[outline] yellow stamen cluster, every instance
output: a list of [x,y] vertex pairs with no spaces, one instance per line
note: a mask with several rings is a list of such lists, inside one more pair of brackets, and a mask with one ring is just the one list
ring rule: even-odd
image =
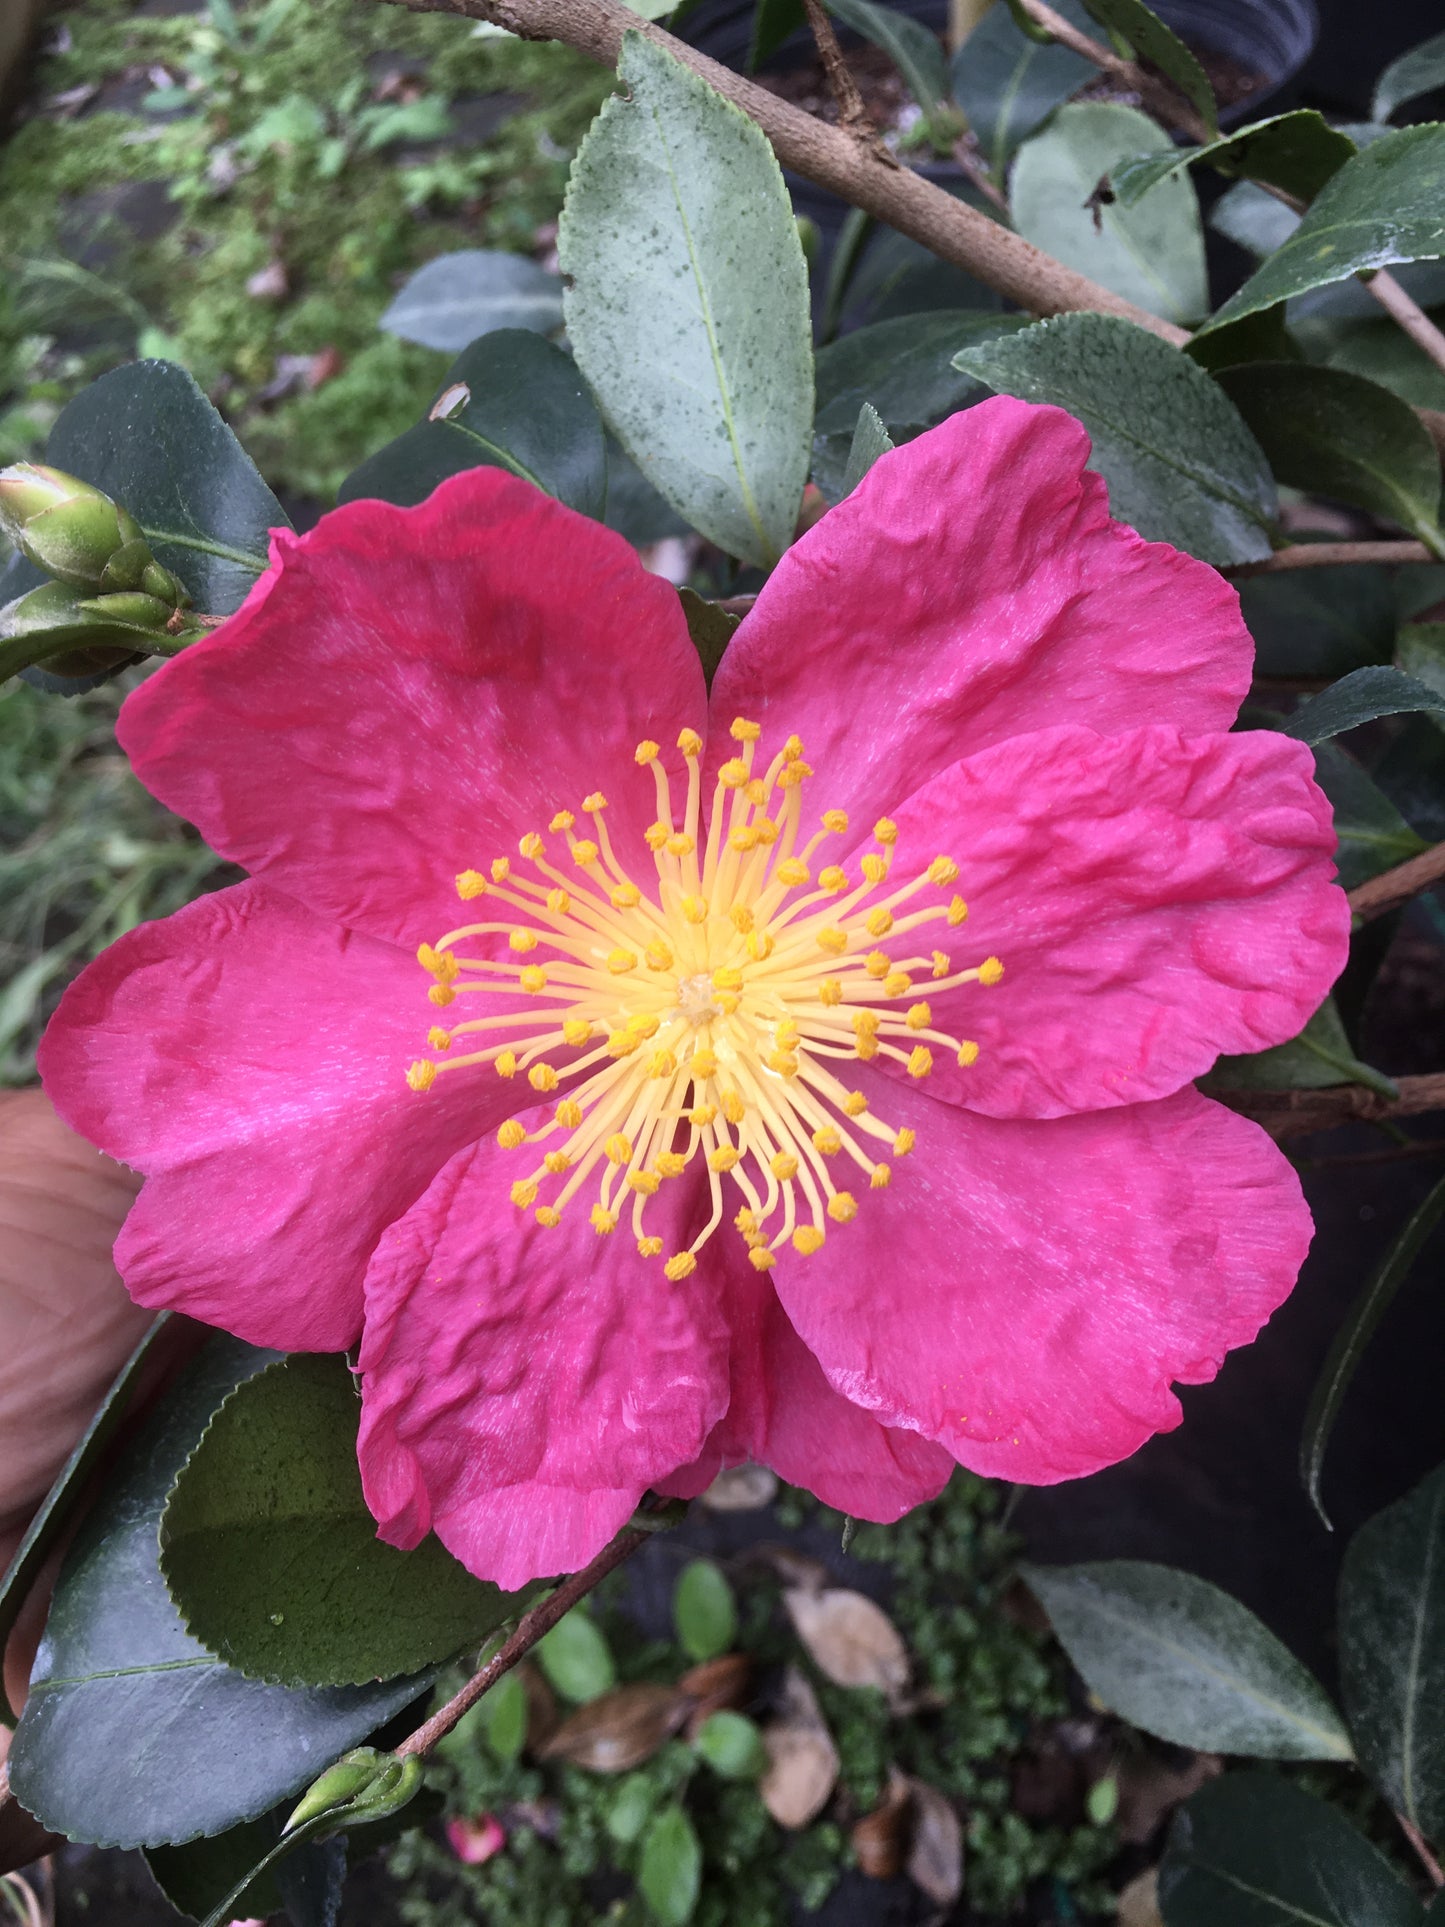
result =
[[[517,853],[534,875],[504,857],[457,875],[458,897],[492,907],[495,919],[463,925],[418,951],[436,1008],[503,995],[510,1010],[431,1027],[427,1043],[446,1056],[412,1063],[406,1081],[421,1093],[445,1073],[481,1065],[519,1083],[519,1105],[569,1087],[536,1129],[509,1118],[497,1135],[504,1149],[532,1148],[537,1162],[511,1186],[512,1202],[552,1227],[582,1191],[597,1235],[612,1235],[626,1218],[643,1257],[662,1257],[665,1242],[645,1227],[647,1202],[697,1158],[708,1175],[712,1210],[689,1246],[665,1259],[666,1277],[681,1283],[724,1215],[722,1178],[730,1178],[743,1200],[733,1219],[758,1270],[768,1270],[783,1243],[808,1256],[861,1209],[847,1176],[880,1190],[915,1137],[884,1122],[839,1074],[850,1060],[895,1059],[913,1079],[926,1079],[941,1048],[964,1068],[978,1059],[978,1044],[937,1030],[926,995],[1002,977],[997,957],[957,971],[944,950],[908,956],[925,925],[961,926],[968,912],[961,896],[909,910],[922,890],[950,890],[960,868],[944,854],[898,888],[886,888],[899,827],[884,817],[852,867],[814,862],[823,843],[848,835],[847,813],[829,808],[815,834],[805,832],[802,789],[812,774],[796,736],[756,775],[757,724],[738,718],[730,730],[739,752],[721,766],[708,815],[701,810],[701,738],[685,729],[678,740],[687,775],[680,822],[658,744],[640,743],[635,760],[656,782],[657,819],[645,835],[657,874],[649,892],[624,871],[608,838],[605,796],[594,791],[581,804],[592,835],[579,839],[571,811],[558,811],[548,828],[566,841],[555,853],[535,830],[521,837]],[[516,1010],[519,992],[536,1008]]]

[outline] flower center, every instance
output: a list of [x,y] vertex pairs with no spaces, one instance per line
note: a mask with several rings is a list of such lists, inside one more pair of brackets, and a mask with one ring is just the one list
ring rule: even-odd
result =
[[[814,834],[804,831],[802,788],[813,773],[793,736],[761,775],[753,771],[760,726],[740,718],[730,728],[740,752],[722,766],[706,825],[701,812],[701,738],[689,728],[678,739],[688,773],[680,822],[656,743],[639,744],[635,760],[655,778],[658,816],[645,834],[657,872],[646,891],[626,873],[611,848],[599,792],[582,802],[593,834],[578,837],[573,813],[558,812],[549,830],[565,839],[569,868],[556,867],[540,832],[519,839],[520,868],[505,856],[455,879],[461,900],[487,899],[496,917],[455,928],[419,951],[434,1006],[472,1008],[502,994],[511,1008],[432,1028],[427,1041],[441,1055],[412,1063],[407,1083],[423,1092],[442,1074],[485,1065],[507,1080],[521,1075],[538,1098],[569,1086],[538,1129],[509,1118],[497,1135],[505,1149],[531,1149],[534,1161],[511,1187],[512,1202],[549,1227],[581,1193],[598,1235],[613,1234],[626,1214],[642,1256],[662,1256],[663,1240],[647,1230],[646,1206],[662,1185],[702,1158],[710,1178],[711,1214],[689,1246],[666,1259],[667,1276],[684,1279],[722,1218],[725,1175],[742,1195],[734,1221],[760,1271],[786,1241],[806,1256],[824,1245],[828,1223],[848,1224],[860,1208],[848,1183],[889,1184],[892,1159],[912,1151],[915,1133],[883,1122],[842,1075],[849,1062],[889,1056],[923,1080],[942,1045],[965,1067],[977,1060],[978,1044],[935,1029],[930,1004],[914,990],[920,978],[940,992],[966,983],[995,984],[1004,972],[997,957],[957,971],[945,950],[920,951],[925,925],[957,929],[968,916],[964,899],[908,910],[921,891],[954,883],[959,865],[943,854],[900,888],[886,889],[898,827],[882,818],[852,877],[834,862],[813,868],[821,847],[849,830],[845,812],[826,809]],[[537,1008],[516,1010],[519,991]]]

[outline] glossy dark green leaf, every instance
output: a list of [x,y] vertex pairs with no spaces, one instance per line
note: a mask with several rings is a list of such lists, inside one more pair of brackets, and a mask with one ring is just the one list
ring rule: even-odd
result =
[[662,1927],[684,1927],[696,1908],[701,1886],[702,1857],[699,1839],[685,1811],[677,1804],[664,1809],[651,1823],[645,1836],[637,1883],[653,1919]]
[[703,1662],[727,1651],[736,1637],[738,1626],[737,1610],[732,1588],[722,1570],[713,1561],[700,1559],[689,1562],[680,1573],[674,1591],[672,1606],[674,1624],[682,1649],[694,1662]]
[[1326,1525],[1331,1525],[1321,1499],[1321,1479],[1328,1442],[1351,1379],[1383,1315],[1411,1271],[1423,1245],[1445,1212],[1445,1181],[1439,1181],[1395,1237],[1380,1264],[1352,1306],[1335,1337],[1310,1397],[1303,1428],[1300,1452],[1300,1475],[1315,1509]]
[[1041,1601],[1066,1652],[1092,1691],[1121,1717],[1155,1736],[1195,1749],[1282,1759],[1350,1759],[1352,1747],[1339,1715],[1314,1677],[1246,1607],[1211,1583],[1165,1566],[1137,1561],[1114,1561],[1055,1568],[1021,1566],[1021,1577]]
[[616,1669],[605,1637],[585,1606],[575,1607],[545,1635],[536,1648],[536,1657],[551,1686],[563,1697],[576,1703],[586,1703],[597,1698],[616,1684]]
[[1209,334],[1193,336],[1184,351],[1201,366],[1211,372],[1258,361],[1298,360],[1304,358],[1288,329],[1286,305],[1282,303]]
[[1175,152],[1168,134],[1138,110],[1114,103],[1083,102],[1061,108],[1045,129],[1021,145],[1013,166],[1010,195],[1011,215],[1020,234],[1053,257],[1148,310],[1177,323],[1192,323],[1207,311],[1208,299],[1202,227],[1196,193],[1187,171],[1169,170],[1148,194],[1130,206],[1097,194],[1098,184],[1134,155]]
[[698,653],[709,688],[733,634],[742,618],[738,613],[726,610],[687,587],[679,589],[679,596],[691,639]]
[[[1445,1832],[1445,1470],[1442,1466],[1406,1496],[1368,1521],[1349,1543],[1341,1573],[1338,1623],[1342,1690],[1361,1765],[1388,1802],[1431,1840]],[[1409,1228],[1416,1251],[1441,1213],[1441,1201],[1433,1194]],[[1423,1231],[1415,1231],[1423,1215],[1430,1215]]]
[[218,1661],[185,1632],[158,1567],[157,1535],[165,1495],[224,1396],[273,1361],[276,1355],[219,1338],[191,1365],[126,1451],[80,1528],[62,1569],[26,1706],[8,1759],[11,1785],[21,1803],[52,1829],[78,1840],[121,1847],[182,1843],[258,1817],[311,1781],[321,1767],[408,1705],[428,1684],[426,1676],[368,1687],[294,1691],[250,1681]]
[[1303,703],[1283,726],[1286,733],[1313,746],[1334,736],[1385,716],[1417,712],[1436,717],[1445,717],[1445,700],[1426,684],[1391,667],[1365,667],[1350,673],[1329,689]]
[[891,451],[896,445],[872,404],[864,403],[860,409],[842,478],[842,496],[850,494],[882,455]]
[[[1086,58],[1052,40],[1036,41],[1021,30],[1008,7],[996,4],[985,14],[952,59],[949,78],[952,96],[964,113],[991,170],[1001,178],[1013,153],[1066,99],[1093,78],[1097,70]],[[1092,23],[1079,0],[1059,0],[1056,10],[1079,30],[1089,30]]]
[[1216,377],[1261,445],[1278,482],[1354,506],[1393,521],[1421,539],[1440,546],[1441,464],[1433,439],[1413,409],[1387,389],[1358,375],[1298,362],[1255,363],[1223,370]]
[[1262,559],[1272,551],[1268,531],[1277,507],[1274,484],[1262,451],[1217,383],[1186,356],[1140,328],[1111,317],[1074,313],[1034,325],[1008,339],[964,349],[954,364],[1000,392],[1064,407],[1086,426],[1094,443],[1091,463],[1108,484],[1113,513],[1150,539],[1163,540],[1216,564]]
[[49,1557],[128,1408],[131,1393],[145,1361],[170,1323],[170,1315],[162,1312],[152,1324],[111,1385],[103,1401],[40,1506],[0,1580],[0,1652],[4,1647],[17,1617],[44,1564]]
[[[225,615],[237,608],[267,564],[269,529],[289,526],[286,515],[233,434],[187,372],[171,361],[140,361],[113,370],[80,392],[58,416],[46,446],[45,462],[98,487],[129,510],[143,526],[157,560],[183,582],[199,610]],[[47,578],[25,564],[7,580],[7,598],[41,585]]]
[[1182,168],[1206,161],[1222,173],[1240,176],[1278,188],[1308,203],[1357,151],[1354,142],[1312,109],[1299,109],[1265,119],[1202,146],[1153,154],[1123,162],[1111,175],[1112,186],[1122,204],[1132,206],[1162,180]]
[[[1388,388],[1411,406],[1445,412],[1445,371],[1388,317],[1380,313],[1372,318],[1304,316],[1296,324],[1296,334],[1308,358],[1359,375]],[[1226,329],[1202,338],[1205,343],[1227,336],[1234,331]],[[1438,327],[1445,318],[1438,308],[1431,317]]]
[[764,62],[794,33],[806,27],[806,16],[801,0],[756,0],[752,37],[749,55],[749,71],[753,71]]
[[1396,615],[1389,572],[1373,566],[1353,565],[1338,568],[1267,572],[1238,583],[1245,620],[1256,642],[1256,671],[1262,675],[1293,678],[1337,678],[1358,667],[1388,663],[1395,645]]
[[812,359],[807,270],[789,197],[775,155],[757,125],[671,56],[636,32],[625,33],[617,73],[628,94],[608,99],[574,159],[559,231],[568,330],[578,362],[618,439],[645,475],[688,522],[731,555],[768,567],[792,541],[808,471],[813,405]]
[[936,113],[948,91],[948,77],[943,49],[938,36],[923,23],[904,12],[866,0],[824,0],[831,14],[859,35],[884,51],[897,67],[916,103],[927,113]]
[[162,1572],[188,1631],[210,1651],[248,1676],[290,1686],[348,1686],[417,1672],[476,1645],[505,1620],[525,1609],[525,1600],[472,1577],[433,1536],[408,1553],[382,1543],[363,1496],[356,1449],[361,1404],[343,1357],[298,1354],[245,1381],[218,1410],[168,1495],[160,1532]]
[[1211,328],[1309,290],[1345,280],[1359,272],[1445,255],[1445,125],[1428,124],[1391,132],[1358,153],[1332,177],[1292,233],[1208,323]]
[[[149,1848],[145,1857],[155,1879],[176,1910],[198,1921],[204,1919],[279,1842],[285,1810],[279,1810],[212,1838],[177,1846]],[[303,1843],[292,1856],[270,1868],[241,1893],[236,1905],[238,1918],[268,1919],[284,1911],[294,1927],[332,1927],[338,1913],[346,1851],[339,1840]]]
[[1086,4],[1096,20],[1129,43],[1135,55],[1159,69],[1195,107],[1212,133],[1217,131],[1217,111],[1213,91],[1203,67],[1188,46],[1140,0],[1086,0]]
[[411,276],[381,316],[377,326],[401,338],[434,349],[457,353],[490,332],[515,328],[550,334],[562,326],[562,291],[560,278],[527,256],[504,250],[469,249],[435,257]]
[[1403,672],[1424,684],[1445,700],[1445,622],[1403,624],[1396,638],[1396,664]]
[[1391,1098],[1399,1094],[1390,1079],[1355,1057],[1333,999],[1328,997],[1295,1038],[1260,1052],[1219,1058],[1208,1075],[1207,1088],[1218,1090],[1326,1088],[1353,1081]]
[[1371,119],[1377,122],[1388,122],[1399,107],[1420,96],[1445,86],[1445,31],[1427,39],[1392,61],[1381,74],[1376,84],[1371,110]]
[[1318,745],[1315,751],[1317,779],[1332,803],[1336,833],[1340,842],[1334,857],[1341,885],[1348,890],[1418,854],[1429,845],[1410,826],[1395,806],[1355,759],[1333,742]]
[[425,420],[380,450],[345,479],[340,500],[375,498],[409,506],[422,501],[448,476],[479,466],[496,466],[531,482],[582,513],[601,518],[606,494],[606,457],[601,420],[586,385],[569,355],[534,332],[508,328],[486,336],[463,351],[448,372]]
[[1338,1810],[1284,1779],[1256,1772],[1228,1772],[1196,1793],[1176,1816],[1159,1877],[1159,1904],[1165,1927],[1420,1927],[1422,1907],[1393,1868]]

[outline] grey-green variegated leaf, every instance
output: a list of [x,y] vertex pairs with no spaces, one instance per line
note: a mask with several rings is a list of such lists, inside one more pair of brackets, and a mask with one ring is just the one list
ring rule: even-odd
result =
[[480,336],[502,328],[523,328],[546,334],[562,326],[562,291],[560,278],[528,257],[505,250],[462,250],[434,258],[413,274],[380,317],[380,328],[423,346],[457,353]]
[[1201,146],[1142,156],[1117,167],[1111,181],[1121,203],[1130,207],[1170,174],[1204,160],[1218,169],[1275,187],[1308,202],[1357,150],[1354,142],[1314,110],[1300,109],[1268,118]]
[[618,72],[628,94],[607,101],[574,162],[559,234],[568,330],[579,364],[617,437],[643,473],[686,520],[727,552],[764,567],[775,561],[792,538],[808,473],[813,391],[807,272],[788,195],[773,151],[756,125],[681,64],[637,32],[625,34]]
[[860,410],[842,480],[842,495],[850,494],[877,460],[895,446],[876,410],[866,402]]

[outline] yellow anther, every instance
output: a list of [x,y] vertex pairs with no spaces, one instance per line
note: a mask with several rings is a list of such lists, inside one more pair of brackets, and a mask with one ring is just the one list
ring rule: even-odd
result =
[[539,859],[545,852],[545,843],[539,833],[529,832],[519,840],[519,852],[522,857],[532,860]]
[[740,990],[744,981],[741,969],[734,966],[721,966],[713,971],[711,980],[714,987],[721,990],[731,991]]
[[572,847],[572,861],[579,867],[585,867],[597,861],[599,852],[598,847],[593,841],[580,838]]
[[852,1027],[856,1035],[873,1035],[878,1030],[881,1020],[879,1013],[873,1009],[865,1008],[852,1013]]
[[872,1169],[870,1176],[870,1187],[875,1189],[886,1188],[891,1180],[891,1167],[885,1163],[877,1163]]
[[592,1026],[589,1021],[573,1018],[564,1019],[562,1027],[565,1043],[575,1048],[580,1048],[591,1040],[593,1033]]
[[847,950],[849,942],[846,932],[835,927],[826,927],[816,932],[816,941],[819,947],[830,954],[841,955]]
[[770,1167],[773,1174],[780,1182],[787,1182],[796,1177],[799,1167],[799,1162],[796,1156],[790,1153],[780,1152],[771,1158]]
[[766,1067],[786,1079],[791,1079],[797,1075],[799,1064],[797,1055],[780,1049],[764,1054],[763,1061]]
[[659,821],[649,826],[644,833],[644,839],[654,853],[658,852],[664,847],[671,832],[667,826]]
[[729,846],[736,852],[747,853],[756,847],[760,839],[756,826],[744,824],[732,830],[728,838]]
[[761,724],[736,716],[730,725],[729,733],[733,740],[741,742],[752,742],[758,740],[761,734]]
[[755,918],[750,906],[740,903],[735,903],[730,908],[728,913],[729,919],[735,929],[741,934],[746,934],[754,928]]
[[688,1062],[688,1070],[695,1079],[704,1081],[716,1075],[717,1065],[714,1053],[705,1047],[699,1047],[694,1050]]
[[519,973],[519,983],[521,990],[529,994],[538,994],[546,989],[548,981],[545,969],[537,964],[522,967]]
[[894,1140],[893,1151],[895,1156],[902,1156],[908,1154],[914,1149],[916,1142],[916,1133],[913,1129],[905,1127],[898,1132]]
[[757,1234],[757,1223],[756,1216],[752,1209],[745,1205],[740,1207],[734,1218],[734,1225],[745,1238],[750,1238]]
[[486,880],[481,873],[473,869],[469,869],[455,875],[455,885],[458,896],[463,900],[471,900],[485,893],[488,887]]
[[775,1025],[773,1035],[775,1045],[780,1049],[795,1049],[801,1040],[801,1034],[795,1020],[790,1017],[784,1017]]
[[406,1074],[406,1083],[415,1092],[423,1092],[429,1089],[436,1079],[437,1066],[429,1060],[417,1060],[410,1065]]
[[573,1099],[563,1099],[555,1107],[554,1115],[556,1123],[563,1128],[573,1130],[579,1128],[583,1121],[584,1113],[581,1104]]
[[680,832],[669,835],[665,846],[669,854],[679,858],[693,853],[696,847],[695,839],[687,833]]
[[670,1282],[680,1282],[693,1274],[697,1267],[697,1258],[691,1251],[683,1251],[676,1254],[667,1260],[664,1267],[664,1274]]
[[710,1170],[721,1173],[733,1170],[740,1161],[741,1153],[735,1146],[725,1145],[719,1147],[709,1154],[707,1161]]
[[774,1254],[763,1245],[756,1245],[749,1249],[749,1261],[756,1270],[764,1272],[774,1267],[776,1261]]
[[659,972],[669,969],[674,962],[673,953],[667,944],[659,939],[655,939],[648,946],[644,954],[644,959],[649,969]]
[[499,1075],[506,1079],[510,1079],[515,1074],[518,1067],[518,1061],[515,1054],[510,1050],[503,1050],[495,1061],[495,1067]]
[[425,970],[437,977],[440,982],[447,983],[456,978],[460,968],[458,961],[451,952],[440,953],[430,945],[423,943],[417,950],[418,961]]
[[859,1208],[855,1197],[847,1191],[840,1191],[829,1200],[826,1214],[836,1222],[846,1224],[856,1218]]
[[654,1196],[659,1189],[661,1180],[657,1171],[644,1169],[629,1174],[627,1181],[628,1187],[633,1191],[643,1196]]
[[870,935],[876,938],[887,935],[892,929],[894,921],[892,914],[887,908],[880,906],[869,912],[866,921],[866,927]]
[[960,1067],[967,1068],[976,1062],[980,1053],[980,1047],[976,1041],[964,1040],[960,1044],[957,1054],[957,1062]]
[[830,1125],[819,1127],[812,1135],[812,1144],[823,1156],[833,1156],[842,1149],[842,1138],[835,1128]]
[[699,756],[702,748],[702,737],[692,728],[685,728],[680,733],[677,740],[677,746],[687,759]]
[[682,898],[680,906],[685,919],[691,925],[700,926],[708,920],[708,903],[703,897],[690,895]]
[[721,1094],[721,1106],[724,1116],[729,1123],[735,1126],[742,1124],[747,1116],[746,1103],[738,1092],[730,1089]]
[[992,956],[987,958],[979,968],[978,981],[985,986],[991,986],[997,984],[1004,974],[1004,965],[998,957]]
[[675,1178],[683,1175],[688,1161],[685,1154],[671,1151],[658,1153],[656,1161],[656,1168],[660,1177],[666,1179]]
[[729,790],[742,789],[750,779],[751,772],[746,762],[739,758],[732,758],[725,762],[718,771],[718,778],[723,787]]
[[776,948],[776,942],[772,935],[765,930],[754,930],[747,936],[745,946],[749,956],[755,960],[762,961],[772,956]]
[[933,1065],[933,1057],[931,1051],[922,1044],[914,1047],[907,1061],[907,1069],[910,1076],[919,1080],[929,1075]]
[[800,787],[803,781],[815,773],[812,766],[801,760],[788,763],[778,775],[778,784],[780,788],[786,790]]
[[625,1027],[627,1034],[639,1042],[655,1036],[660,1027],[660,1020],[655,1013],[646,1012],[634,1014],[627,1019]]
[[871,1061],[878,1053],[879,1046],[875,1035],[871,1033],[863,1033],[857,1037],[854,1048],[854,1054],[863,1061]]
[[663,1249],[663,1239],[659,1236],[644,1236],[637,1239],[637,1248],[639,1255],[645,1258],[660,1256]]
[[924,1001],[910,1006],[905,1019],[907,1027],[912,1030],[921,1030],[929,1028],[932,1023],[932,1014],[930,1006]]
[[451,1033],[439,1026],[432,1026],[429,1030],[427,1036],[428,1045],[433,1049],[444,1050],[449,1049],[453,1041]]
[[810,1224],[799,1227],[793,1234],[792,1242],[795,1250],[804,1256],[812,1255],[822,1248],[826,1240],[826,1234],[820,1226]]
[[829,809],[822,814],[821,821],[825,830],[833,834],[845,834],[848,828],[849,820],[847,813],[840,809]]
[[504,857],[500,857],[493,860],[490,866],[490,871],[493,882],[498,883],[506,881],[510,876],[510,860]]
[[946,855],[939,855],[932,860],[927,869],[928,881],[939,886],[945,886],[955,882],[959,874],[959,867],[955,861]]
[[533,1065],[528,1072],[528,1081],[532,1088],[540,1093],[549,1093],[556,1089],[559,1081],[556,1070],[544,1062]]
[[615,1231],[618,1223],[617,1216],[598,1203],[593,1205],[590,1214],[590,1222],[597,1235],[606,1235]]
[[439,1007],[445,1007],[455,1000],[455,993],[446,983],[435,983],[428,989],[428,998],[435,1005]]
[[801,738],[796,734],[791,734],[784,745],[783,752],[785,763],[790,764],[795,763],[802,757],[804,750]]
[[638,744],[634,752],[634,759],[637,765],[645,766],[655,761],[660,752],[660,745],[648,738]]
[[510,1187],[510,1197],[513,1204],[522,1209],[530,1208],[535,1202],[539,1187],[534,1180],[518,1180]]
[[912,987],[912,978],[907,972],[890,972],[884,982],[884,991],[887,996],[895,999],[904,996]]
[[569,1154],[562,1150],[555,1150],[545,1154],[543,1162],[546,1170],[553,1175],[559,1175],[571,1168],[572,1160]]
[[754,825],[758,842],[766,847],[771,845],[776,841],[780,831],[780,824],[765,816],[759,816]]
[[810,881],[810,873],[805,863],[796,858],[785,858],[776,865],[773,871],[774,878],[788,888],[800,887]]
[[610,901],[613,907],[619,909],[628,909],[636,907],[641,900],[641,892],[637,885],[629,881],[612,886],[610,893]]
[[952,927],[956,927],[962,924],[968,916],[968,906],[964,899],[958,896],[954,896],[949,907],[946,918],[947,923]]
[[887,817],[883,817],[878,820],[874,827],[874,837],[880,844],[891,846],[897,843],[899,833],[897,823]]
[[932,976],[936,979],[941,978],[951,973],[951,960],[947,953],[935,949],[931,954]]
[[582,805],[583,811],[594,815],[601,812],[607,808],[607,800],[601,791],[594,791],[585,798]]
[[847,1094],[843,1101],[842,1108],[848,1117],[857,1117],[865,1113],[868,1108],[868,1100],[862,1091],[854,1091]]
[[704,1128],[713,1123],[717,1115],[717,1110],[715,1106],[706,1104],[694,1107],[686,1113],[688,1122],[699,1129]]
[[650,1079],[672,1078],[677,1072],[677,1059],[670,1050],[658,1050],[653,1053],[649,1061],[647,1074]]
[[571,811],[561,810],[554,814],[549,823],[549,829],[555,833],[562,833],[572,828],[575,824],[575,816]]
[[607,1137],[603,1147],[605,1156],[614,1165],[623,1165],[629,1162],[633,1155],[633,1146],[631,1140],[621,1132]]
[[768,793],[768,786],[763,779],[754,777],[746,786],[743,793],[749,803],[759,808],[763,806],[766,801]]
[[524,1125],[517,1119],[508,1119],[499,1127],[497,1135],[500,1147],[509,1150],[518,1148],[526,1141],[527,1133]]
[[547,1205],[537,1207],[535,1214],[535,1221],[540,1225],[547,1228],[555,1228],[561,1221],[561,1212],[559,1208]]
[[716,1005],[722,1015],[733,1015],[739,1007],[741,999],[738,993],[728,992],[717,992],[715,998]]
[[881,981],[889,976],[892,970],[892,962],[888,955],[880,950],[870,951],[864,961],[864,967],[867,975],[872,979]]
[[869,852],[862,857],[860,867],[864,876],[870,884],[877,885],[885,879],[889,872],[889,864],[887,859],[877,852]]
[[825,1007],[833,1007],[842,1003],[843,991],[841,980],[833,977],[822,979],[818,987],[818,999]]
[[608,954],[606,961],[609,973],[615,975],[624,975],[635,969],[639,960],[636,953],[623,947],[619,946],[613,948]]
[[508,942],[511,950],[520,953],[529,952],[537,948],[539,940],[535,932],[525,927],[517,927],[510,932]]

